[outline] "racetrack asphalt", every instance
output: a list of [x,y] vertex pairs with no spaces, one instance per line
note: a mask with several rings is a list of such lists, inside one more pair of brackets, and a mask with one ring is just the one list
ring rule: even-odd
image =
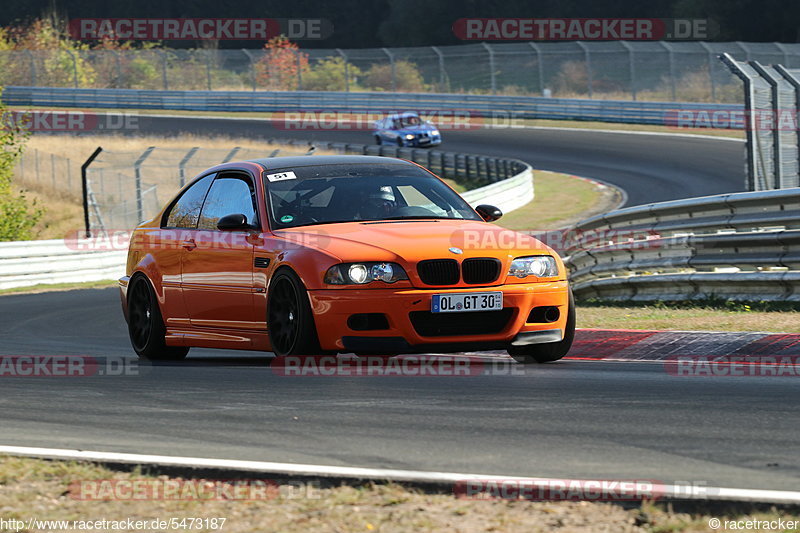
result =
[[[480,359],[487,363],[483,372],[466,376],[324,377],[286,376],[270,366],[273,360],[261,353],[193,349],[187,361],[128,366],[128,375],[96,375],[84,377],[0,377],[0,423],[3,445],[30,446],[299,463],[563,478],[644,479],[700,485],[796,490],[800,477],[797,377],[676,376],[661,362],[621,362],[575,359],[524,368],[499,357]],[[0,296],[0,355],[85,355],[97,359],[101,369],[121,359],[129,365],[134,361],[115,288]],[[652,342],[626,342],[627,353],[647,359]],[[599,339],[603,333],[581,332],[583,340]]]

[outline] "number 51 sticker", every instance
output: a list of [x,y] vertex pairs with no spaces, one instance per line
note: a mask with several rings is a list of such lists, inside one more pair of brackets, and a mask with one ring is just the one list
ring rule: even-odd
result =
[[280,173],[270,174],[266,176],[269,181],[273,182],[298,179],[297,178],[293,171],[284,172]]

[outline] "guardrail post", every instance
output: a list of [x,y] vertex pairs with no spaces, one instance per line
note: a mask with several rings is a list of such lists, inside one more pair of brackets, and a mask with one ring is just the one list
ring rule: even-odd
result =
[[391,86],[392,92],[396,92],[396,68],[394,56],[386,47],[382,48],[384,53],[388,56],[390,61],[391,75]]
[[182,159],[179,164],[179,171],[180,187],[184,186],[186,182],[185,177],[185,168],[189,161],[199,149],[199,147],[192,147]]
[[488,43],[482,42],[483,47],[487,50],[488,54],[490,75],[491,91],[491,95],[496,95],[496,83],[495,60],[494,52]]
[[540,94],[544,95],[544,84],[543,63],[541,50],[538,44],[532,42],[528,42],[529,46],[536,52],[538,72],[539,84],[539,90]]
[[102,147],[97,147],[93,153],[89,157],[81,166],[82,195],[84,215],[85,233],[85,237],[89,238],[91,235],[90,221],[89,214],[88,183],[87,176],[87,169],[102,151]]
[[151,146],[146,149],[134,164],[135,180],[135,190],[137,213],[138,222],[142,222],[144,218],[143,209],[142,180],[141,182],[141,166],[147,157],[151,154],[155,147]]
[[340,49],[336,47],[336,50],[344,60],[345,84],[345,92],[349,92],[349,85],[350,87],[349,78],[349,69],[348,58],[346,54]]
[[593,99],[593,79],[591,62],[591,58],[589,48],[581,41],[576,41],[575,44],[577,44],[584,52],[586,69],[587,73],[587,80],[588,98]]
[[445,88],[445,84],[446,76],[445,71],[444,56],[438,47],[432,45],[431,49],[436,53],[438,57],[439,69],[439,90],[444,92]]
[[120,56],[118,52],[111,50],[112,54],[114,55],[116,68],[116,75],[115,88],[121,88],[122,84],[122,76],[121,61]]

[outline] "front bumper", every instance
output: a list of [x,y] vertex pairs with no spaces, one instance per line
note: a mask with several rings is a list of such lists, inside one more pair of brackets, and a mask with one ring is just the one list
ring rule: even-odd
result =
[[[565,331],[568,307],[568,283],[564,281],[472,288],[424,289],[413,288],[391,289],[341,289],[308,291],[322,350],[358,351],[415,352],[429,350],[442,352],[487,349],[503,349],[512,344],[519,345],[560,341]],[[510,316],[502,329],[494,333],[480,334],[462,333],[438,336],[422,336],[412,324],[410,313],[416,311],[431,311],[431,296],[438,293],[503,292],[503,309],[510,309]],[[351,314],[380,313],[386,316],[389,329],[371,330],[354,330],[347,324]],[[527,323],[531,309],[540,306],[556,306],[560,311],[558,320],[551,322]]]

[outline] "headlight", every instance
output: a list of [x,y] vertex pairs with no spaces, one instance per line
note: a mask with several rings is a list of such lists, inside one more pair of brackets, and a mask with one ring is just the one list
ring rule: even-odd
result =
[[416,137],[412,134],[406,134],[405,137],[408,140],[412,140]]
[[438,130],[433,130],[431,131],[431,135],[435,136],[439,136],[440,134],[439,130],[437,129]]
[[381,281],[387,283],[393,283],[399,280],[407,280],[408,277],[403,268],[398,264],[385,262],[368,262],[364,263],[349,263],[336,265],[328,269],[324,278],[324,283],[334,285],[365,284],[375,281]]
[[520,278],[524,278],[528,276],[545,277],[552,277],[558,275],[558,269],[555,259],[551,256],[533,256],[514,259],[511,264],[508,274]]

